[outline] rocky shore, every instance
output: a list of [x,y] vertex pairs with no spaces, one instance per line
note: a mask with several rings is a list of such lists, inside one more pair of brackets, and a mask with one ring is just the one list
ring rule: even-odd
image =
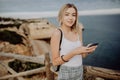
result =
[[[11,70],[10,66],[5,67],[7,66],[3,63],[9,64],[9,60],[10,61],[14,59],[18,59],[24,63],[24,67],[25,66],[25,62],[21,60],[24,60],[22,57],[21,59],[21,55],[24,55],[25,60],[26,61],[27,59],[27,62],[32,61],[34,56],[36,59],[39,58],[46,60],[46,58],[44,57],[46,53],[49,53],[50,49],[50,45],[49,47],[50,41],[50,37],[54,29],[56,29],[56,26],[45,19],[20,19],[6,18],[0,17],[0,36],[1,34],[0,41],[0,80],[21,80],[45,80],[49,79],[46,77],[50,77],[52,76],[48,76],[50,73],[53,77],[57,77],[57,75],[53,73],[55,72],[51,72],[48,74],[46,71],[46,69],[42,68],[42,70],[38,68],[38,67],[36,68],[42,71],[39,72],[34,70],[32,73],[35,73],[31,75],[31,72],[26,72],[29,74],[25,76],[24,77],[24,73],[17,73],[17,71],[11,71]],[[103,68],[90,66],[85,66],[84,64],[84,80],[120,80],[120,71],[117,71]],[[2,53],[10,53],[15,54],[10,57],[11,54],[5,55]],[[34,63],[35,61],[37,64],[37,60],[34,59]],[[15,57],[19,55],[20,55],[19,58],[17,57]],[[30,67],[31,63],[27,66]],[[51,80],[55,79],[56,78],[51,78]],[[47,65],[49,64],[44,64],[44,66]],[[50,68],[50,66],[48,66],[46,67]],[[13,75],[10,78],[9,76]],[[22,75],[23,76],[18,76],[18,75]],[[6,76],[9,77],[7,79]],[[25,72],[22,70],[21,70],[21,71]],[[26,69],[25,67],[23,68]],[[49,69],[47,70],[50,71]],[[18,67],[20,67],[19,65]],[[10,75],[8,76],[6,75]]]

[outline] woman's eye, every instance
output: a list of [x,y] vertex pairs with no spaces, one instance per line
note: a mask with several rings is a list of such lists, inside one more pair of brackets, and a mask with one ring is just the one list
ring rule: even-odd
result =
[[69,16],[69,14],[65,14],[65,16]]
[[76,14],[72,14],[72,16],[76,16]]
[[71,16],[75,17],[77,15],[75,14],[65,14],[65,16]]

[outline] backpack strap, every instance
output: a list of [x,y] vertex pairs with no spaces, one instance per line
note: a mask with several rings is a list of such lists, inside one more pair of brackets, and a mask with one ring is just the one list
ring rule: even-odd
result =
[[[61,48],[62,38],[63,34],[61,29],[58,29],[61,33],[59,46],[59,50],[61,50]],[[59,71],[61,65],[58,65],[57,68],[56,72]]]
[[59,46],[59,50],[61,50],[61,48],[62,38],[63,34],[61,29],[58,28],[58,29],[60,32],[61,33]]

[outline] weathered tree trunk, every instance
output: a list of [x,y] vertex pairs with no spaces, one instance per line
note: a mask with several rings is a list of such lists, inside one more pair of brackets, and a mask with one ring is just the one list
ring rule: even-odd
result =
[[[0,62],[8,71],[14,75],[15,74],[17,74],[17,72],[16,72],[6,64],[2,62]],[[22,77],[17,77],[18,80],[26,80]]]
[[86,67],[87,69],[87,73],[88,73],[94,76],[103,78],[107,79],[120,80],[120,71],[117,71],[103,68],[97,67],[88,66]]
[[0,55],[1,56],[13,58],[23,61],[27,61],[37,63],[44,64],[44,57],[38,57],[40,58],[36,57],[32,57],[23,55],[21,55],[10,53],[5,53],[1,52]]
[[3,76],[7,75],[8,73],[8,72],[6,68],[5,66],[4,68],[4,65],[0,63],[0,77]]
[[50,62],[50,60],[49,53],[46,53],[45,56],[45,62],[46,72],[47,80],[54,80],[54,76],[53,72],[50,71],[50,65],[51,67]]
[[45,67],[41,67],[41,68],[31,70],[23,72],[16,73],[12,75],[8,75],[1,77],[0,76],[0,80],[5,79],[12,78],[12,77],[25,76],[34,74],[38,73],[43,72],[45,71]]

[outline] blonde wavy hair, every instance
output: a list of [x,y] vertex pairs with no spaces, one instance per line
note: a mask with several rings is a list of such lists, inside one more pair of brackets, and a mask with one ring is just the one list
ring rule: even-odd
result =
[[62,20],[64,12],[69,8],[74,8],[76,12],[76,20],[72,27],[71,26],[71,30],[75,31],[76,32],[78,28],[78,11],[75,5],[73,4],[68,3],[68,4],[63,5],[60,10],[58,14],[58,20],[61,26],[62,24]]

